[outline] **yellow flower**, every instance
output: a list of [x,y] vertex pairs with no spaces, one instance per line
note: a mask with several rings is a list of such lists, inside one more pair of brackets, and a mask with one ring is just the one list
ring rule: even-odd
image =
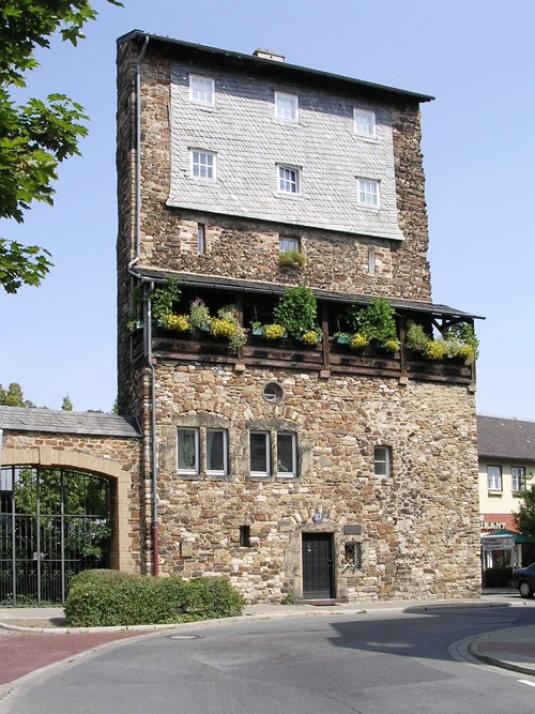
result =
[[280,339],[284,336],[285,330],[281,325],[275,323],[273,324],[264,325],[263,330],[263,335],[265,339],[272,340],[276,340]]
[[232,321],[228,319],[224,318],[213,318],[211,321],[210,330],[211,334],[216,337],[220,337],[230,339],[236,330],[236,324]]
[[317,332],[313,330],[309,330],[302,335],[302,342],[307,345],[316,345],[318,342],[318,334]]
[[463,359],[466,365],[469,365],[473,363],[475,359],[475,352],[474,348],[470,345],[460,345],[457,354],[461,359]]
[[395,353],[399,348],[399,342],[396,338],[392,338],[387,340],[386,340],[384,344],[384,348],[390,352]]
[[446,346],[443,340],[430,340],[427,344],[425,348],[424,353],[425,357],[430,360],[437,361],[443,360],[446,354]]
[[357,333],[352,336],[350,344],[351,348],[355,350],[361,349],[365,347],[369,344],[369,340],[363,333]]
[[170,314],[166,315],[163,321],[166,328],[170,330],[175,330],[179,332],[184,332],[190,330],[189,317],[186,315],[178,315]]

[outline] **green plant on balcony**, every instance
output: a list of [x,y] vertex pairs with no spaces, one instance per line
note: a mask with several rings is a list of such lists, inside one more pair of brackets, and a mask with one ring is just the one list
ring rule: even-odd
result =
[[208,308],[201,298],[197,298],[190,303],[189,319],[191,327],[194,329],[207,332],[210,331],[211,316]]
[[353,336],[348,332],[339,331],[333,334],[337,344],[346,345],[350,344]]
[[285,251],[279,254],[278,262],[280,267],[287,267],[299,269],[304,269],[306,261],[303,253],[299,251]]
[[236,350],[245,344],[246,340],[246,334],[244,329],[240,324],[236,308],[230,304],[221,308],[218,312],[218,316],[210,320],[210,332],[214,337],[227,339],[230,347]]
[[[347,320],[355,335],[360,335],[379,348],[391,352],[396,352],[399,348],[395,318],[395,310],[386,299],[376,299],[366,307],[354,305],[348,309]],[[358,340],[352,340],[352,346],[354,341],[358,345]],[[356,349],[360,347],[352,347]]]
[[350,344],[351,349],[355,350],[359,350],[364,348],[369,345],[369,339],[362,333],[356,333],[351,335]]
[[478,349],[479,343],[471,325],[467,323],[458,323],[445,332],[443,337],[436,339],[426,332],[423,326],[410,321],[407,332],[407,347],[423,356],[430,361],[442,361],[446,359],[460,359],[467,365],[473,364],[478,355]]
[[251,334],[257,336],[262,336],[263,334],[264,327],[260,321],[252,321],[251,320],[250,325]]
[[286,289],[274,311],[275,322],[283,327],[292,338],[298,341],[302,341],[303,336],[308,332],[313,331],[318,331],[317,320],[317,301],[311,289],[307,287],[301,286]]
[[156,288],[152,293],[151,297],[152,317],[158,321],[163,321],[165,317],[173,313],[173,307],[180,302],[181,294],[181,290],[177,280],[173,278],[169,278],[164,286]]

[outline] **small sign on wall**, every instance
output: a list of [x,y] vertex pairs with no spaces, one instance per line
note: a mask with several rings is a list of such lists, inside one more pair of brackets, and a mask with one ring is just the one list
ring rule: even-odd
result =
[[182,558],[189,558],[193,557],[193,544],[188,542],[182,542],[181,547],[181,552]]

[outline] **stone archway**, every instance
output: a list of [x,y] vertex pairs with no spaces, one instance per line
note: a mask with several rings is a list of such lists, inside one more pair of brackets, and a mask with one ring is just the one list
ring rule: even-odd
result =
[[109,480],[113,486],[113,494],[111,514],[113,521],[113,534],[110,553],[110,567],[117,569],[133,572],[135,567],[130,550],[128,493],[131,486],[131,475],[110,458],[96,456],[71,449],[60,450],[46,446],[37,446],[24,448],[4,448],[2,454],[2,467],[17,466],[22,465],[28,467],[39,468],[62,469],[101,476]]

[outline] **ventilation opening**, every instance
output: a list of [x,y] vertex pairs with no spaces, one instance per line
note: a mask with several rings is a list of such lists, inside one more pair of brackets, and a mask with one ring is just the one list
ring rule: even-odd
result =
[[250,538],[250,526],[246,525],[240,527],[240,547],[244,547],[247,548],[251,547]]
[[282,388],[278,383],[274,382],[270,382],[264,386],[263,391],[263,399],[269,403],[275,404],[278,403],[282,400],[283,396],[283,392]]

